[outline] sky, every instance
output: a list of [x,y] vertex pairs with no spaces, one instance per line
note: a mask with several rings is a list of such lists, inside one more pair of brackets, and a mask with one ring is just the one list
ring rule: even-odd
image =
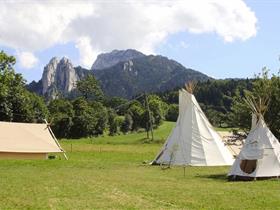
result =
[[24,78],[29,82],[33,80],[37,81],[41,78],[44,67],[52,57],[68,57],[75,66],[79,65],[90,69],[98,54],[111,51],[115,49],[135,49],[147,54],[159,54],[178,61],[186,67],[200,71],[214,78],[250,78],[259,73],[264,66],[269,67],[271,73],[277,73],[279,68],[280,42],[280,29],[278,21],[280,20],[280,1],[276,0],[169,0],[100,0],[84,1],[74,0],[70,1],[62,0],[58,1],[52,0],[39,1],[31,0],[6,1],[0,0],[0,49],[17,58],[16,71],[23,74]]

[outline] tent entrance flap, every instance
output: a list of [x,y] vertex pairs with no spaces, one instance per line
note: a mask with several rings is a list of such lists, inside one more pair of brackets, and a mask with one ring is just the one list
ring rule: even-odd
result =
[[254,172],[257,166],[257,160],[241,160],[240,165],[240,169],[244,172],[248,174],[250,174]]

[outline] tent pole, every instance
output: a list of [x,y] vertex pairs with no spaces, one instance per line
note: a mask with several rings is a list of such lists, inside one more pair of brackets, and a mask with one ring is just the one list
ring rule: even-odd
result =
[[55,142],[60,149],[63,153],[66,160],[68,160],[68,158],[65,152],[60,145],[54,134],[51,129],[46,119],[44,119],[44,120],[46,124],[48,129],[52,136],[55,141]]

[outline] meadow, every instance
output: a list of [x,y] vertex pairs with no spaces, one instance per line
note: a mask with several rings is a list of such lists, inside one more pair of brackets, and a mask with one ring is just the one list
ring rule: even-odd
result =
[[132,209],[264,209],[280,209],[280,180],[273,179],[269,180],[246,182],[228,182],[226,177],[229,167],[186,167],[184,172],[184,167],[174,167],[168,169],[157,166],[150,166],[146,164],[154,158],[171,130],[174,123],[166,122],[155,132],[155,141],[146,140],[146,132],[111,137],[107,136],[89,139],[71,140],[62,140],[61,145],[67,151],[68,161],[59,158],[52,160],[0,160],[0,209]]

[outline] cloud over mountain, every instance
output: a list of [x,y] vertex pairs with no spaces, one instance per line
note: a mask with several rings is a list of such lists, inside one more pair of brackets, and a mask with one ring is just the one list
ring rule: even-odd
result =
[[152,1],[143,0],[141,1],[125,0],[121,1],[114,0],[106,1],[57,1],[51,0],[47,1],[29,1],[5,1],[1,3],[0,12],[0,45],[10,47],[28,53],[35,53],[62,43],[74,42],[80,53],[80,60],[84,66],[89,67],[92,63],[98,53],[115,49],[120,49],[131,48],[138,49],[146,53],[150,53],[170,35],[180,32],[201,33],[214,33],[221,37],[225,42],[232,42],[236,40],[245,40],[256,35],[256,27],[257,19],[253,11],[241,0],[227,1],[221,0],[201,1],[203,0],[191,1],[174,0]]

